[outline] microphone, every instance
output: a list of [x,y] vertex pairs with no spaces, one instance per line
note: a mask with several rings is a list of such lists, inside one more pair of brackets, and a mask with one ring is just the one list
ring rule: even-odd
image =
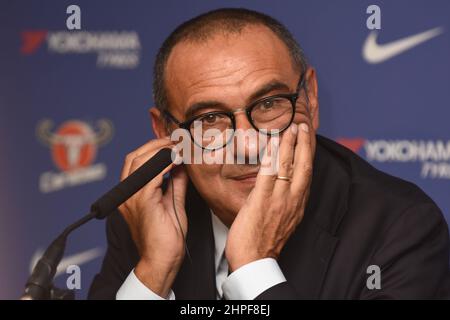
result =
[[23,300],[30,300],[51,299],[52,284],[58,265],[64,254],[67,237],[71,232],[94,218],[103,219],[107,216],[159,174],[168,166],[172,163],[172,159],[176,159],[170,148],[163,148],[128,177],[107,192],[91,205],[90,213],[66,228],[50,245],[45,252],[34,268],[26,284],[24,294],[21,298]]
[[103,219],[119,206],[143,187],[165,169],[169,165],[172,163],[172,150],[168,148],[163,148],[123,181],[106,193],[91,205],[91,212],[95,212],[95,217],[98,219]]

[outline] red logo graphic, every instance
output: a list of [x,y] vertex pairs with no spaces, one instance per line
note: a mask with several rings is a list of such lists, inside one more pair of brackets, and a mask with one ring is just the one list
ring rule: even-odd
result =
[[29,55],[35,52],[40,46],[45,39],[47,35],[47,30],[35,30],[31,31],[24,31],[21,33],[22,39],[22,46],[20,50],[21,53],[25,55]]
[[64,122],[53,134],[50,129],[53,125],[50,120],[44,120],[38,125],[37,132],[39,139],[45,144],[50,147],[53,160],[56,166],[62,171],[70,171],[90,166],[94,162],[97,151],[97,147],[108,142],[112,136],[113,127],[110,121],[106,120],[102,120],[98,121],[98,127],[99,129],[97,133],[86,123],[78,120],[71,120]]
[[365,143],[365,139],[363,138],[337,138],[336,141],[342,145],[346,147],[356,153],[358,153],[361,148],[364,144]]

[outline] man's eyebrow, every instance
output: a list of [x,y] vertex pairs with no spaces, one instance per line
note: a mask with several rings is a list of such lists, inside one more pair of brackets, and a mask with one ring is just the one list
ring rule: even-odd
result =
[[[276,80],[272,80],[261,87],[254,92],[248,99],[247,103],[250,103],[264,96],[273,91],[278,90],[290,91],[291,90],[288,85],[280,81]],[[223,102],[212,100],[204,101],[195,103],[189,106],[185,113],[186,120],[188,119],[201,110],[214,108],[217,109],[221,109],[225,111],[229,111],[226,106]]]
[[249,97],[247,102],[250,103],[260,98],[261,98],[271,92],[277,90],[291,91],[290,87],[286,84],[280,81],[276,80],[272,80],[261,87]]
[[188,119],[196,113],[201,110],[206,109],[216,108],[226,110],[225,106],[222,102],[211,100],[210,101],[206,101],[195,103],[188,107],[188,108],[185,113],[186,120],[187,119]]

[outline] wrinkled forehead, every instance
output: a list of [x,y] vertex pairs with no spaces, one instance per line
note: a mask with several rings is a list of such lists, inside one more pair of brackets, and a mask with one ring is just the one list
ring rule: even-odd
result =
[[219,33],[204,41],[182,42],[175,46],[167,62],[165,73],[165,86],[167,91],[171,111],[182,113],[182,109],[194,99],[219,99],[225,95],[229,101],[234,97],[243,99],[264,82],[276,80],[287,82],[298,80],[299,71],[295,69],[287,47],[269,28],[262,26],[249,26],[236,33],[227,34]]

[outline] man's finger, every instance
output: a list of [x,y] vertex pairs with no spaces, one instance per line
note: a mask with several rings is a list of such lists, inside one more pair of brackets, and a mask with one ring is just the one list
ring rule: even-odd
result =
[[270,195],[272,194],[276,178],[277,172],[276,167],[278,162],[279,152],[279,146],[280,140],[279,136],[272,136],[266,147],[262,158],[261,163],[260,169],[257,175],[255,186],[253,192],[255,197]]
[[[170,173],[172,181],[168,180],[168,187],[166,192],[164,196],[165,198],[166,206],[169,208],[173,208],[174,204],[179,212],[184,212],[183,208],[185,207],[185,198],[187,187],[188,181],[188,177],[184,166],[176,166]],[[178,220],[179,218],[182,225],[187,225],[187,217],[183,214],[177,217],[174,210],[168,210],[171,214],[171,216],[176,226],[178,226]],[[187,230],[182,230],[185,235],[185,231]],[[175,200],[175,204],[173,203],[173,199]]]
[[130,173],[130,168],[134,159],[150,151],[154,150],[154,154],[165,146],[169,146],[173,144],[171,140],[167,138],[152,140],[143,145],[126,156],[124,165],[122,169],[121,176],[121,181],[125,179]]
[[277,176],[286,178],[291,180],[287,180],[277,179],[274,186],[273,196],[277,199],[280,198],[284,198],[287,192],[290,188],[290,186],[293,175],[293,164],[295,148],[297,137],[298,127],[294,122],[284,133],[281,142],[279,154],[278,165],[279,169],[277,175]]
[[294,170],[293,177],[291,185],[291,193],[293,197],[297,197],[302,196],[310,181],[311,180],[313,160],[312,151],[311,136],[309,127],[307,123],[300,123],[297,135],[297,144],[295,152],[294,161]]

